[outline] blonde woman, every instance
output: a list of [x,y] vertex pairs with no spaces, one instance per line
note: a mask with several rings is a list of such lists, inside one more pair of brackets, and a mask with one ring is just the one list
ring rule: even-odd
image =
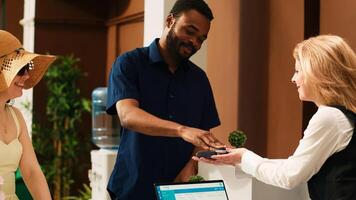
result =
[[51,199],[49,189],[45,178],[40,168],[30,139],[28,133],[24,119],[22,115],[18,109],[8,104],[9,100],[21,96],[23,89],[27,89],[31,88],[38,83],[50,64],[55,60],[55,56],[35,54],[25,51],[18,39],[8,32],[0,30],[0,176],[4,179],[4,183],[2,189],[5,195],[5,200],[17,200],[18,198],[15,193],[15,170],[19,167],[25,182],[32,196],[36,200],[47,200]]
[[291,80],[297,87],[300,100],[314,102],[318,107],[317,112],[313,115],[295,152],[287,159],[271,159],[263,158],[244,148],[230,149],[228,154],[215,156],[213,160],[192,158],[201,161],[216,164],[226,164],[235,165],[240,164],[243,171],[255,177],[262,182],[284,188],[290,189],[302,183],[308,182],[309,194],[312,199],[332,200],[336,199],[349,200],[356,200],[356,136],[355,132],[356,112],[356,58],[355,54],[348,44],[340,37],[331,35],[322,35],[305,40],[298,44],[294,50],[295,66],[295,72]]

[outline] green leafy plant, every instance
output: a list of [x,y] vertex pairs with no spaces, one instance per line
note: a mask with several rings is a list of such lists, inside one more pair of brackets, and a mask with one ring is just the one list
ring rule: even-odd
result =
[[66,196],[70,196],[71,187],[74,182],[74,175],[77,171],[82,166],[79,162],[78,154],[89,154],[89,146],[90,142],[84,138],[80,137],[78,131],[78,127],[81,121],[82,113],[91,111],[90,101],[81,97],[80,91],[77,86],[77,80],[84,76],[77,65],[80,59],[70,56],[58,57],[56,62],[50,67],[45,75],[45,79],[48,91],[48,96],[47,100],[45,122],[40,127],[39,123],[33,123],[33,144],[50,187],[54,200],[60,200]]
[[64,197],[63,200],[91,200],[92,192],[91,194],[91,189],[87,184],[83,184],[83,190],[79,190],[79,196],[74,196]]
[[245,133],[243,131],[239,130],[234,130],[236,131],[232,131],[229,135],[228,140],[231,145],[237,148],[242,147],[245,143],[247,139],[247,137]]
[[193,175],[195,176],[190,176],[188,183],[189,182],[199,182],[204,181],[204,178],[202,176],[198,175]]

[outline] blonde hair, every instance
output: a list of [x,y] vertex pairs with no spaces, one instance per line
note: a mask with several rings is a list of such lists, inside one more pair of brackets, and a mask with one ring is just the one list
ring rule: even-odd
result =
[[310,38],[296,45],[294,52],[294,57],[300,65],[302,73],[304,77],[304,83],[313,93],[316,103],[323,105],[340,105],[356,113],[356,55],[349,45],[341,37],[332,35],[322,35]]

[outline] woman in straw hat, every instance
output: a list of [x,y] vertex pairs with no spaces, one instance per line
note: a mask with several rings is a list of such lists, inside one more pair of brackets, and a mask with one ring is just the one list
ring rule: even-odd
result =
[[41,55],[28,52],[23,49],[21,44],[18,39],[8,32],[0,30],[0,175],[4,180],[4,184],[2,187],[6,200],[18,199],[15,193],[15,177],[14,173],[19,166],[25,182],[33,198],[37,200],[41,199],[46,200],[51,199],[47,183],[38,163],[26,126],[23,116],[18,109],[8,104],[9,100],[18,97],[22,96],[22,90],[31,88],[37,84],[40,80],[50,64],[55,60],[55,56],[47,55]]
[[213,160],[194,158],[193,159],[215,164],[228,164],[233,165],[240,164],[243,171],[266,183],[280,187],[290,189],[302,183],[308,182],[309,195],[311,199],[330,200],[356,200],[356,131],[355,127],[356,119],[356,55],[350,47],[341,37],[330,35],[323,35],[310,38],[298,44],[294,49],[295,71],[291,81],[297,86],[300,100],[313,102],[318,106],[318,110],[312,117],[294,154],[286,159],[271,159],[263,158],[244,148],[230,149],[228,154],[213,156]]

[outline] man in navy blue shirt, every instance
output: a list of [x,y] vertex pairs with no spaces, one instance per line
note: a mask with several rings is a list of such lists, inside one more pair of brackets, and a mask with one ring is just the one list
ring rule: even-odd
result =
[[209,130],[221,124],[220,123],[210,84],[204,71],[188,60],[192,55],[201,48],[202,43],[206,40],[210,27],[210,22],[213,18],[211,10],[203,0],[177,0],[166,20],[165,28],[162,37],[153,41],[150,46],[133,50],[118,57],[114,63],[110,75],[108,93],[107,112],[112,115],[118,114],[122,126],[121,137],[117,159],[107,187],[112,199],[127,200],[150,200],[154,199],[153,183],[158,182],[187,181],[190,176],[197,174],[197,163],[190,158],[200,148],[208,149],[212,147],[218,147],[222,145]]

